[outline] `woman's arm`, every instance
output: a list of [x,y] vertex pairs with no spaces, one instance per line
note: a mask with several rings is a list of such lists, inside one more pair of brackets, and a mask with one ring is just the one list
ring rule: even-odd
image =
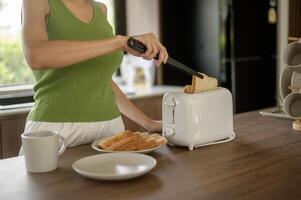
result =
[[22,17],[23,21],[22,26],[22,38],[25,57],[28,64],[34,69],[59,68],[78,63],[92,58],[110,53],[117,50],[124,50],[137,56],[143,57],[146,59],[152,59],[160,51],[160,57],[157,63],[166,62],[168,55],[165,48],[154,36],[152,33],[134,37],[147,45],[148,50],[145,54],[140,54],[128,48],[126,43],[128,38],[127,36],[115,36],[111,38],[91,41],[75,41],[59,40],[49,41],[46,29],[46,19],[49,14],[49,7],[48,0],[23,0],[23,4]]
[[54,68],[59,68],[78,63],[91,58],[109,53],[116,50],[123,49],[126,41],[126,37],[118,36],[104,40],[88,41],[49,41],[46,29],[46,19],[49,13],[49,7],[48,0],[23,0],[23,4],[22,17],[23,21],[22,26],[22,31],[23,47],[26,59],[28,63],[32,68],[37,69],[53,67]]
[[[162,122],[160,121],[153,120],[151,119],[147,116],[132,103],[120,89],[117,84],[113,81],[112,82],[112,88],[114,93],[115,93],[118,106],[121,112],[122,113],[130,119],[139,124],[146,129],[153,132],[156,131],[161,131],[162,129]],[[106,6],[102,3],[99,3],[101,11],[106,15],[107,15],[107,10]]]
[[153,120],[147,116],[132,103],[120,89],[114,81],[112,81],[112,89],[116,96],[117,104],[121,112],[122,113],[130,119],[143,127],[149,131],[153,132],[162,130],[162,122],[160,121]]

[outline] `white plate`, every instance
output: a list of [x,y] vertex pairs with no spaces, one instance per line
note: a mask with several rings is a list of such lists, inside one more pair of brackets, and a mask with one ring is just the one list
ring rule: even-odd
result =
[[150,152],[155,150],[161,147],[161,145],[158,146],[153,148],[141,150],[133,151],[119,151],[105,150],[99,147],[98,148],[98,143],[105,139],[106,138],[101,138],[103,139],[96,140],[96,141],[91,144],[93,145],[91,145],[94,150],[104,153],[109,153],[124,152],[140,153],[150,153]]
[[128,179],[136,177],[143,175],[153,169],[156,165],[156,160],[152,157],[144,154],[132,153],[127,153],[121,152],[123,153],[115,153],[101,154],[85,157],[74,162],[72,168],[78,173],[88,178],[100,180],[121,180]]

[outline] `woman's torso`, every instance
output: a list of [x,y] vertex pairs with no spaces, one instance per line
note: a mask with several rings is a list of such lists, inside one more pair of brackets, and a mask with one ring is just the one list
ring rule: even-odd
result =
[[[34,97],[35,101],[35,105],[28,118],[34,121],[57,122],[88,122],[109,120],[117,117],[120,115],[111,86],[111,79],[112,75],[120,65],[122,58],[122,51],[117,51],[112,53],[85,61],[80,63],[57,69],[33,70],[36,81],[34,88],[36,93]],[[47,18],[47,31],[49,40],[74,40],[78,41],[93,40],[97,40],[112,37],[113,33],[112,28],[109,24],[105,16],[101,11],[98,5],[93,0],[93,17],[90,23],[85,23],[76,17],[61,0],[49,0],[49,14]]]

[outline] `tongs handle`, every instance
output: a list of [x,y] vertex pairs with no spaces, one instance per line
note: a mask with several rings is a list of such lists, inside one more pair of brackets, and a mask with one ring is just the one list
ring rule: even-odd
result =
[[[170,57],[169,57],[166,63],[189,74],[192,75],[194,75],[202,79],[205,77],[201,74],[176,60],[175,60]],[[135,50],[140,53],[144,53],[147,51],[147,47],[141,42],[131,37],[130,37],[127,42],[127,45],[131,48]],[[159,52],[154,58],[154,59],[158,60],[159,56]]]
[[[147,51],[147,47],[141,42],[131,37],[130,37],[127,42],[127,45],[131,48],[135,50],[140,53],[145,53]],[[158,60],[159,56],[159,52],[154,58],[154,59]]]

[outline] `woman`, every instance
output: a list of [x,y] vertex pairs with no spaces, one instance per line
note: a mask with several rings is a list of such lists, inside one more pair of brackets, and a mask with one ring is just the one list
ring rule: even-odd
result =
[[140,54],[126,46],[128,37],[119,35],[114,36],[111,27],[106,18],[106,8],[104,4],[95,2],[91,0],[23,0],[22,20],[22,34],[24,54],[28,65],[32,68],[36,81],[34,88],[35,92],[35,105],[28,117],[24,132],[43,130],[57,131],[66,139],[68,147],[91,142],[101,137],[111,136],[125,129],[120,116],[120,112],[150,131],[160,131],[162,126],[160,121],[152,120],[135,107],[112,80],[112,75],[120,65],[122,58],[122,51],[151,60],[159,52],[158,66],[162,63],[167,61],[168,55],[165,47],[151,34],[133,36],[146,45],[148,50],[145,54]]

